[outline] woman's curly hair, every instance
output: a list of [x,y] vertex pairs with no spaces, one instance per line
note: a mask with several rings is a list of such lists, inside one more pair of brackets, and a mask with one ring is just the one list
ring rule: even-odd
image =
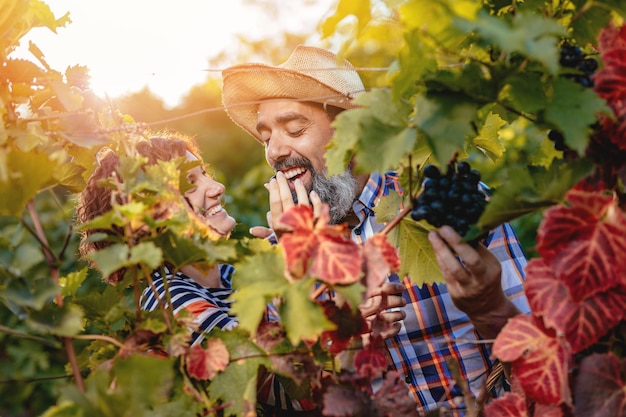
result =
[[[112,209],[112,192],[111,188],[101,185],[101,181],[115,176],[120,177],[118,170],[120,165],[119,155],[110,148],[105,148],[98,154],[98,165],[88,180],[85,188],[78,197],[76,213],[76,225],[81,225],[107,213]],[[179,157],[184,157],[188,151],[197,156],[199,155],[197,144],[190,138],[183,135],[168,133],[142,140],[137,143],[136,148],[138,154],[148,159],[144,166],[155,165],[159,161],[167,161]],[[102,249],[112,244],[106,240],[90,241],[89,237],[96,233],[105,233],[123,236],[123,230],[114,225],[112,230],[88,229],[82,231],[79,247],[80,256],[84,258],[92,252]],[[117,284],[123,277],[125,269],[114,272],[110,277],[103,277],[109,284]]]

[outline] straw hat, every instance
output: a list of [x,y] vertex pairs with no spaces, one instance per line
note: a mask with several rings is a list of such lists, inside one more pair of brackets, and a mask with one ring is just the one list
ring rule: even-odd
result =
[[277,66],[255,63],[237,65],[226,69],[222,72],[223,80],[223,91],[222,98],[226,111],[233,121],[261,142],[256,126],[259,101],[271,99],[289,98],[326,104],[345,109],[357,107],[352,99],[365,90],[357,71],[348,61],[340,62],[335,54],[326,50],[314,47],[300,45],[293,52],[286,62]]

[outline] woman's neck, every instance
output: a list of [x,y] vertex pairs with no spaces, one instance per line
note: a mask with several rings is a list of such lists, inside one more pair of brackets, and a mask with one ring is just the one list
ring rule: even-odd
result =
[[202,269],[194,265],[188,265],[181,267],[180,271],[191,278],[195,281],[202,286],[210,288],[218,288],[222,287],[219,265],[216,264],[211,267],[207,269]]

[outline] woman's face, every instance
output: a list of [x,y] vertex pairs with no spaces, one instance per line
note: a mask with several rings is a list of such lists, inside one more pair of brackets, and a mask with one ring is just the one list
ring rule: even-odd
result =
[[[196,166],[188,171],[187,178],[194,187],[185,192],[184,196],[195,213],[205,219],[209,226],[223,236],[228,236],[235,226],[236,222],[221,205],[221,198],[224,193],[225,189],[224,185],[207,176],[202,166]],[[199,158],[187,151],[187,159],[190,161],[195,161]]]

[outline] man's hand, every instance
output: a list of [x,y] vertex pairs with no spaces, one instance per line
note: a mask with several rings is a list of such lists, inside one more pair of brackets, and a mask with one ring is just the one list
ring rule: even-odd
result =
[[[268,215],[268,223],[271,229],[275,232],[278,240],[283,233],[291,231],[288,227],[279,223],[279,220],[283,213],[293,207],[296,203],[293,197],[289,182],[286,178],[283,173],[279,171],[265,186],[269,193],[269,197],[270,211]],[[313,208],[314,217],[316,218],[320,215],[322,208],[322,202],[318,195],[312,190],[309,194],[300,179],[296,179],[293,183],[298,205],[305,205]]]
[[386,282],[376,292],[359,305],[359,309],[362,315],[368,323],[373,336],[380,336],[384,338],[388,338],[397,335],[401,328],[401,322],[405,317],[404,311],[397,309],[405,306],[406,302],[401,295],[404,288],[403,284]]
[[469,316],[482,338],[495,338],[500,330],[509,318],[519,313],[517,309],[505,295],[502,289],[501,282],[502,267],[498,259],[486,248],[481,244],[476,248],[465,242],[461,242],[461,236],[449,226],[442,226],[438,232],[434,231],[430,232],[428,237],[434,249],[435,255],[447,285],[448,291],[455,305]]

